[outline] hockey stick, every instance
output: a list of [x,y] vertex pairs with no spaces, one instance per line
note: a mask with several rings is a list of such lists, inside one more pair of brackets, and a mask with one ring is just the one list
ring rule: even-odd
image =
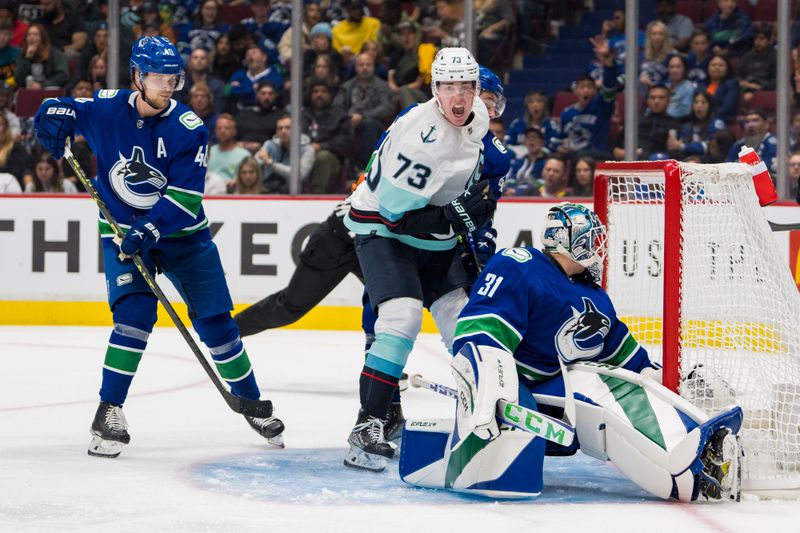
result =
[[[529,408],[500,399],[497,405],[497,417],[506,424],[563,446],[570,446],[574,438],[574,428],[564,422]],[[457,400],[459,395],[456,390],[441,384],[427,381],[419,374],[410,376],[410,383],[412,387],[426,389]]]
[[[266,418],[272,415],[272,403],[268,400],[252,400],[238,397],[229,392],[206,359],[194,340],[139,255],[135,254],[131,258],[151,290],[167,312],[184,339],[217,389],[223,397],[231,409],[239,413],[253,417]],[[71,150],[71,143],[69,137],[65,143],[64,157],[74,171],[77,177],[95,202],[104,218],[111,226],[116,236],[121,240],[124,236],[122,230],[75,158]]]
[[800,223],[796,223],[784,224],[768,221],[772,231],[775,232],[800,230]]

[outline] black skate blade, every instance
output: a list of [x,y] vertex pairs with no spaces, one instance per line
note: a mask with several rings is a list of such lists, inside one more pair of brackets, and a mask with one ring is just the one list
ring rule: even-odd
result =
[[229,406],[235,411],[248,416],[259,418],[268,418],[272,416],[273,410],[272,402],[269,400],[253,400],[237,397],[231,395],[228,399]]

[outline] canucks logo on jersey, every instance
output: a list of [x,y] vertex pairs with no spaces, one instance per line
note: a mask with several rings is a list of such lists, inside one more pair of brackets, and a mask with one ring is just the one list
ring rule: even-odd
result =
[[130,206],[141,209],[148,209],[154,205],[161,196],[161,190],[167,185],[167,179],[159,170],[153,167],[146,162],[143,149],[139,146],[133,146],[131,156],[127,158],[119,152],[119,160],[114,164],[109,172],[109,180],[112,187],[119,198]]
[[594,303],[588,297],[582,297],[584,308],[582,312],[572,307],[573,316],[563,323],[556,335],[556,344],[559,354],[565,362],[572,362],[582,359],[588,359],[600,354],[603,348],[605,338],[610,330],[611,322],[609,318],[598,310]]

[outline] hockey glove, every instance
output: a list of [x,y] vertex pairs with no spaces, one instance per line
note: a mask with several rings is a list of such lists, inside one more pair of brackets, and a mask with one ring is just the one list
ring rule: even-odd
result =
[[73,104],[52,98],[44,101],[39,108],[34,118],[34,126],[39,142],[52,154],[55,159],[59,159],[63,157],[66,138],[72,139],[74,135],[76,119],[76,112]]
[[494,212],[497,204],[490,190],[488,180],[482,180],[471,187],[444,207],[444,213],[455,233],[460,235],[472,232],[488,221]]
[[120,247],[121,254],[126,257],[130,257],[137,254],[141,255],[147,253],[150,249],[160,238],[160,233],[154,224],[145,218],[138,218],[132,225],[121,242]]
[[475,248],[475,252],[481,269],[486,265],[491,257],[495,254],[496,248],[496,241],[497,231],[493,228],[489,226],[484,226],[472,233],[472,238]]

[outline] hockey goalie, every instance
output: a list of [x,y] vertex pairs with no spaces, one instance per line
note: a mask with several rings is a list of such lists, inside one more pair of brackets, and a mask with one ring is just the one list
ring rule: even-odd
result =
[[[600,282],[607,235],[596,214],[582,205],[563,203],[548,210],[542,237],[543,250],[511,247],[496,254],[484,268],[458,321],[451,365],[458,396],[455,420],[406,421],[401,452],[400,472],[402,480],[414,485],[475,493],[495,497],[536,497],[543,491],[543,462],[545,455],[572,455],[579,449],[586,455],[612,463],[629,479],[658,498],[682,500],[740,500],[741,450],[738,435],[743,416],[740,406],[730,406],[711,417],[660,384],[660,370],[619,319]],[[522,406],[532,416],[561,416],[574,430],[574,438],[561,443],[556,439],[505,424],[497,404]]]

